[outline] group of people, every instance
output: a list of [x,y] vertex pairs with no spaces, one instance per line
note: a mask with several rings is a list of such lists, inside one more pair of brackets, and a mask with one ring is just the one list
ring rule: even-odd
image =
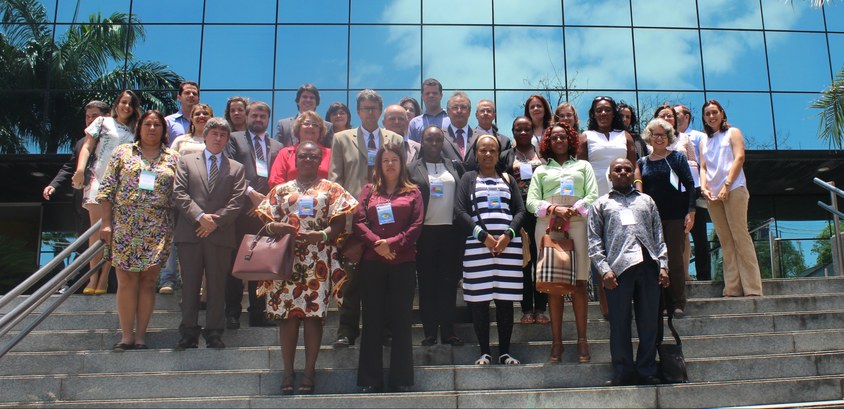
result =
[[[296,91],[297,116],[280,120],[274,138],[268,131],[271,112],[267,103],[232,97],[222,118],[200,101],[198,83],[184,82],[179,89],[180,112],[166,117],[156,111],[141,112],[139,98],[130,90],[120,93],[108,116],[99,101],[85,107],[92,113],[76,158],[73,186],[80,190],[92,223],[102,219],[100,237],[109,245],[105,257],[117,271],[117,308],[123,335],[113,350],[143,349],[157,284],[161,293],[172,293],[180,269],[182,318],[176,350],[196,348],[201,334],[208,348],[224,348],[222,332],[239,328],[243,282],[230,274],[237,247],[245,234],[292,235],[296,243],[291,280],[248,282],[249,326],[266,326],[278,321],[283,364],[281,394],[313,394],[317,359],[331,297],[340,307],[335,349],[360,343],[358,385],[368,392],[409,390],[413,386],[412,307],[417,283],[424,336],[420,345],[465,345],[455,332],[455,300],[458,284],[469,307],[480,353],[476,365],[521,363],[509,350],[516,302],[521,302],[521,323],[551,324],[552,344],[548,362],[561,362],[563,305],[568,298],[574,311],[578,363],[591,361],[587,330],[587,310],[591,287],[598,294],[603,315],[611,322],[612,385],[659,382],[656,371],[656,329],[661,309],[677,318],[684,317],[690,252],[688,233],[704,227],[707,207],[724,252],[725,297],[762,295],[760,274],[746,220],[748,196],[743,170],[744,150],[742,133],[728,123],[723,107],[713,99],[702,105],[705,133],[688,130],[691,112],[682,104],[660,106],[639,136],[633,108],[603,95],[592,101],[583,133],[575,106],[565,102],[553,110],[542,95],[530,95],[511,127],[512,139],[495,127],[495,103],[484,98],[474,107],[478,127],[468,125],[472,104],[465,92],[454,92],[442,108],[443,86],[435,79],[425,79],[420,91],[425,110],[410,96],[385,108],[380,94],[367,88],[355,98],[361,125],[352,129],[350,108],[340,102],[331,104],[324,120],[317,112],[319,89],[308,83]],[[545,235],[572,240],[572,279],[563,283],[536,279]],[[294,361],[300,325],[304,325],[305,368],[296,391]],[[709,277],[708,244],[705,252],[694,235],[698,279]],[[85,294],[105,293],[108,267],[91,276]],[[494,302],[498,336],[497,358],[490,348],[490,302]],[[632,311],[636,313],[640,347],[634,361],[630,335]],[[390,375],[384,380],[383,347],[390,346]],[[345,251],[357,240],[364,249],[358,260]],[[205,328],[199,328],[198,313],[206,308]],[[43,194],[47,200],[56,188],[48,185]]]

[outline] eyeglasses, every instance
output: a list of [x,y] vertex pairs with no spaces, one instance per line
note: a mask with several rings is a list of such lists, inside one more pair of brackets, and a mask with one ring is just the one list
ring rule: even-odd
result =
[[558,141],[565,141],[567,140],[567,136],[565,135],[550,135],[549,138],[549,140],[553,142]]
[[379,111],[382,109],[378,107],[360,107],[359,110],[362,111],[370,113]]
[[297,156],[296,156],[298,160],[304,160],[315,161],[320,160],[321,156],[320,155],[306,154],[297,154]]
[[621,172],[632,173],[633,171],[633,169],[631,167],[625,166],[617,166],[613,168],[613,171],[616,173],[623,173]]
[[305,121],[301,123],[302,128],[303,127],[317,127],[318,125],[314,122],[309,121]]
[[666,139],[668,138],[667,134],[658,134],[654,133],[650,136],[654,139]]
[[495,110],[487,108],[481,108],[483,109],[479,109],[475,112],[479,113],[484,114],[490,114],[495,113]]
[[612,98],[608,96],[598,96],[592,101],[595,102],[603,100],[610,102],[614,102],[613,98]]
[[458,110],[469,111],[470,109],[471,108],[467,105],[461,104],[456,104],[448,107],[449,109]]

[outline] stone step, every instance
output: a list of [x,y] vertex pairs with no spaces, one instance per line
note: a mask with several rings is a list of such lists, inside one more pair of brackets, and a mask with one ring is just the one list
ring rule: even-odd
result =
[[[246,370],[158,372],[142,373],[114,373],[65,375],[0,376],[0,402],[12,402],[46,400],[93,400],[123,398],[127,399],[257,395],[278,395],[281,378],[281,371]],[[539,388],[598,387],[613,374],[609,363],[591,363],[587,364],[530,364],[515,366],[492,365],[484,367],[473,365],[443,366],[417,366],[414,371],[415,381],[414,389],[421,391],[460,391],[519,390]],[[820,353],[810,352],[744,357],[706,358],[690,358],[687,361],[691,382],[713,382],[758,380],[814,376],[841,376],[844,358],[844,351],[830,351]],[[353,393],[359,390],[356,384],[357,369],[332,369],[318,371],[315,381],[318,393]]]
[[[689,317],[675,321],[675,326],[681,337],[695,335],[737,334],[844,328],[844,310],[821,310],[769,313],[727,314]],[[111,345],[119,340],[119,330],[45,330],[33,331],[13,350],[17,352],[75,350],[100,350],[111,349]],[[227,345],[233,347],[244,347],[278,345],[278,331],[277,327],[261,328],[246,328],[224,332],[223,339]],[[549,325],[515,323],[511,342],[549,341],[551,337]],[[157,327],[154,319],[147,338],[147,345],[153,348],[170,348],[180,339],[175,325],[169,328]],[[589,338],[593,340],[609,339],[609,324],[602,319],[589,319],[587,329]],[[455,334],[469,344],[477,342],[472,324],[455,324]],[[331,344],[336,332],[334,328],[326,327],[323,334],[323,345]],[[413,324],[412,339],[418,343],[424,336],[421,324]],[[576,333],[572,319],[563,322],[563,334],[572,334]],[[492,342],[497,342],[497,326],[493,321],[490,333]],[[6,342],[15,332],[0,338],[0,343]]]
[[[6,355],[0,368],[0,375],[72,374],[186,371],[222,370],[231,369],[258,369],[281,370],[281,354],[278,345],[261,347],[230,347],[222,354],[218,351],[202,348],[179,352],[168,349],[126,352],[122,354],[99,350],[80,352],[13,352]],[[688,336],[683,338],[684,351],[686,358],[706,358],[836,350],[844,350],[844,329],[705,336]],[[420,366],[453,365],[472,364],[479,356],[478,346],[469,344],[461,347],[437,345],[430,347],[414,346],[414,364]],[[318,369],[355,369],[358,364],[359,348],[334,349],[328,346],[322,346],[317,362]],[[511,343],[511,354],[526,364],[546,362],[552,345],[549,341]],[[593,363],[610,363],[609,341],[605,340],[591,340],[590,347]],[[574,363],[577,359],[575,339],[566,338],[564,344],[563,363]],[[303,370],[305,360],[304,345],[298,344],[296,367]],[[384,356],[385,362],[389,361],[389,349],[385,347]]]

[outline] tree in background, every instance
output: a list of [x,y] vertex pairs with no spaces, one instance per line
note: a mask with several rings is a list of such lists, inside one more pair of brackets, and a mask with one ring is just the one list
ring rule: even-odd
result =
[[86,24],[73,24],[60,38],[55,38],[44,6],[37,0],[0,0],[0,66],[4,71],[0,78],[0,87],[4,95],[0,104],[0,153],[26,153],[25,143],[36,143],[41,153],[55,153],[75,140],[84,125],[83,107],[90,99],[99,99],[111,104],[121,89],[137,90],[144,109],[157,109],[163,112],[173,112],[177,110],[175,99],[182,77],[161,63],[133,61],[132,48],[145,37],[143,27],[138,19],[125,13],[115,13],[105,18],[98,14],[91,15]]
[[[833,235],[833,224],[828,224],[821,231],[816,238],[819,239],[812,244],[811,252],[817,256],[817,265],[825,265],[833,263],[832,249],[830,239]],[[843,232],[844,230],[844,223],[840,227]]]

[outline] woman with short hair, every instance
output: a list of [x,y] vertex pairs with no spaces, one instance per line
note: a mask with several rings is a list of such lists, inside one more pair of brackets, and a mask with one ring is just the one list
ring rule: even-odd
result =
[[297,146],[304,141],[311,141],[319,144],[321,154],[321,159],[318,169],[318,176],[321,178],[327,178],[331,155],[331,150],[321,145],[320,143],[325,137],[327,129],[323,120],[316,112],[308,110],[302,113],[295,118],[292,128],[293,134],[298,141],[297,144],[283,148],[276,157],[272,165],[268,182],[271,187],[298,178],[296,151]]

